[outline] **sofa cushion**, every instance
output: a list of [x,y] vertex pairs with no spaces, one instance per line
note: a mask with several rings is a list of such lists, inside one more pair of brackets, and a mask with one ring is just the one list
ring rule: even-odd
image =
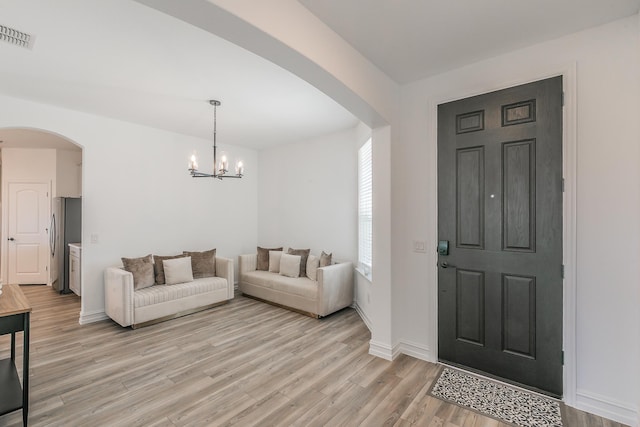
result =
[[323,250],[320,257],[320,267],[323,267],[331,265],[332,259],[332,253],[327,254]]
[[208,278],[194,279],[194,281],[187,283],[176,284],[171,286],[160,286],[158,285],[134,291],[134,307],[140,307],[147,306],[194,295],[201,294],[227,288],[227,283],[226,279],[217,277],[210,277]]
[[280,275],[291,277],[295,278],[300,276],[300,272],[301,256],[297,255],[283,254],[281,255],[280,270]]
[[280,271],[280,267],[281,257],[283,253],[283,251],[269,251],[269,272],[279,273]]
[[[283,276],[272,275],[272,278],[270,279],[268,284],[270,288],[286,293],[300,296],[311,299],[317,299],[318,288],[317,283],[305,277],[300,277],[294,278]],[[277,303],[279,301],[273,301]]]
[[289,248],[288,252],[286,253],[293,255],[297,255],[301,257],[301,259],[299,277],[305,277],[306,275],[306,265],[307,261],[310,251],[310,249],[295,249]]
[[271,287],[270,282],[274,275],[279,276],[279,275],[265,271],[260,271],[254,270],[256,271],[251,271],[243,273],[241,279],[243,281],[251,284],[260,286]]
[[310,280],[316,281],[317,279],[317,270],[319,266],[320,260],[320,258],[314,255],[309,255],[308,260],[307,258],[306,275]]
[[161,285],[165,284],[165,278],[163,262],[165,260],[184,257],[188,255],[182,254],[168,256],[164,256],[154,255],[153,258],[154,262],[155,282],[157,285]]
[[151,254],[147,255],[148,256],[137,258],[121,258],[125,270],[133,274],[133,279],[134,289],[141,289],[155,285],[154,268]]
[[193,276],[191,262],[191,257],[183,257],[166,260],[163,260],[163,265],[166,283],[168,285],[172,285],[180,283],[185,283],[193,281]]
[[282,247],[276,248],[265,248],[257,247],[257,263],[256,270],[267,271],[269,270],[269,251],[282,251],[283,249]]
[[[283,276],[279,274],[261,271],[250,271],[243,274],[241,280],[246,283],[256,286],[262,286],[262,287],[311,299],[317,299],[317,282],[311,280],[306,277],[300,277],[294,278]],[[280,303],[279,301],[273,299],[273,302]]]
[[200,252],[183,251],[183,254],[191,257],[191,261],[193,276],[195,278],[213,277],[216,276],[216,263],[215,259],[216,255],[216,249]]

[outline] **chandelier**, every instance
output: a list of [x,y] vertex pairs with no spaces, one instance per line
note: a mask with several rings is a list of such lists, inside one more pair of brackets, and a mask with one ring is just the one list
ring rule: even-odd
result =
[[217,130],[217,119],[216,115],[217,111],[217,107],[221,105],[221,102],[217,100],[210,100],[209,102],[214,108],[213,144],[213,173],[211,174],[198,171],[198,165],[195,153],[190,158],[188,170],[193,178],[216,178],[221,180],[224,178],[242,178],[244,171],[244,167],[242,161],[237,162],[235,166],[235,174],[228,174],[228,161],[227,157],[223,152],[219,164],[217,160],[217,146],[216,142]]

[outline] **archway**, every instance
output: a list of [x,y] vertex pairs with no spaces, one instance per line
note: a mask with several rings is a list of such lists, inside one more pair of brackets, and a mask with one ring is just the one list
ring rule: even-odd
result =
[[[45,284],[67,292],[69,273],[69,252],[68,243],[81,243],[81,227],[82,159],[83,151],[81,146],[68,138],[47,130],[31,128],[8,127],[0,129],[0,186],[2,190],[2,207],[0,215],[2,237],[0,247],[0,275],[5,283],[34,284]],[[41,237],[35,243],[36,249],[22,253],[16,250],[19,243],[15,240],[8,240],[13,229],[12,223],[18,215],[10,205],[13,189],[18,185],[23,186],[36,185],[45,192],[45,206],[39,210],[38,216],[46,215],[45,219],[38,217],[38,228],[43,228]],[[17,258],[26,256],[29,264],[39,270],[45,270],[35,275],[20,275],[20,269],[11,267],[25,262],[16,263]],[[75,205],[75,216],[68,215],[66,231],[61,225],[60,206],[67,201],[74,201],[68,205]],[[81,295],[80,281],[76,280],[75,293]],[[33,259],[28,258],[30,254],[34,255]]]

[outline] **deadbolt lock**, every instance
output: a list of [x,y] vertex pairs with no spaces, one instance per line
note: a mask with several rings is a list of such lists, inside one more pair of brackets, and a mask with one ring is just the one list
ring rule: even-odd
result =
[[445,256],[449,255],[449,241],[445,240],[440,240],[438,243],[437,251],[439,256],[440,255]]

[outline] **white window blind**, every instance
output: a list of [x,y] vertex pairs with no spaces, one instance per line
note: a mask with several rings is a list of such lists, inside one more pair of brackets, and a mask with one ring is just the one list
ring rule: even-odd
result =
[[371,138],[360,148],[358,155],[359,164],[358,169],[358,192],[359,196],[358,205],[358,217],[359,229],[358,236],[359,242],[358,246],[359,258],[358,260],[361,267],[367,275],[370,273],[372,264],[372,149]]

